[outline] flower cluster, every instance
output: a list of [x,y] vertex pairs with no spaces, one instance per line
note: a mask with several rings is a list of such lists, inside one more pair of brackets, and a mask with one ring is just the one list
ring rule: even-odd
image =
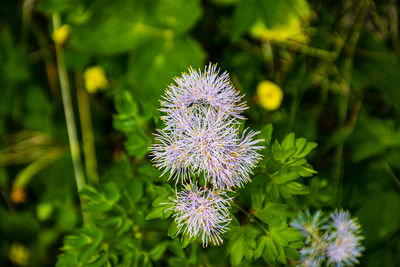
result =
[[350,213],[346,211],[338,211],[331,213],[330,220],[324,217],[320,211],[312,215],[307,210],[306,214],[299,215],[297,219],[292,222],[292,226],[300,230],[305,237],[305,246],[300,250],[301,260],[300,266],[313,267],[321,266],[322,262],[326,261],[329,266],[351,266],[358,263],[358,259],[365,248],[360,244],[362,239],[360,226],[355,218],[351,218]]
[[[205,67],[204,72],[189,69],[189,73],[185,73],[174,79],[175,83],[169,86],[161,102],[162,119],[165,124],[165,128],[157,131],[155,135],[156,142],[150,149],[154,164],[157,168],[163,171],[162,175],[169,173],[169,178],[184,185],[184,190],[176,194],[175,205],[175,220],[179,226],[179,230],[191,238],[201,236],[203,241],[203,245],[207,245],[209,240],[214,244],[220,244],[222,240],[220,234],[226,231],[230,221],[229,208],[231,200],[224,191],[244,186],[250,179],[250,174],[261,158],[258,151],[264,148],[258,144],[264,140],[254,138],[259,133],[246,129],[240,134],[240,120],[245,119],[241,114],[246,108],[245,103],[241,102],[243,98],[231,83],[227,72],[220,74],[217,66],[211,64]],[[196,179],[202,175],[209,186],[203,189],[197,187],[190,182],[194,178]]]

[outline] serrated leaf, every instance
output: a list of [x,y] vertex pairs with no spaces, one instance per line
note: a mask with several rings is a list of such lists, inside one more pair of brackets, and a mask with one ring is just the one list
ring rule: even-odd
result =
[[160,218],[162,217],[165,210],[165,207],[161,206],[156,206],[158,207],[153,208],[147,215],[145,219],[148,220],[157,219],[155,218]]
[[168,236],[172,237],[176,236],[176,233],[177,235],[179,229],[178,228],[176,223],[175,222],[174,220],[170,225],[168,229]]
[[278,255],[277,260],[282,263],[285,264],[287,263],[285,250],[284,249],[282,246],[277,245]]
[[131,95],[129,91],[123,90],[123,91],[117,94],[114,99],[114,104],[117,111],[119,113],[126,115],[128,115],[130,118],[137,113],[137,105],[133,100]]
[[251,195],[252,203],[252,208],[256,210],[258,210],[262,209],[264,200],[265,198],[265,194],[262,189],[263,188],[259,188]]
[[107,200],[108,201],[112,203],[116,203],[119,199],[120,198],[120,194],[118,189],[116,185],[113,183],[108,183],[103,187],[103,191]]
[[275,263],[275,260],[278,255],[278,251],[276,246],[274,242],[270,237],[266,237],[265,242],[265,247],[263,255],[263,259],[268,263],[271,264]]
[[254,257],[255,259],[259,258],[263,254],[266,243],[266,239],[268,238],[267,236],[264,236],[260,237],[257,243],[257,247],[255,251],[254,252]]
[[160,259],[167,248],[168,243],[166,242],[162,242],[162,243],[155,246],[149,253],[149,254],[151,258],[152,259],[156,261]]
[[293,156],[293,158],[303,158],[307,156],[311,151],[317,147],[317,143],[311,142],[307,142],[306,146],[300,151],[296,151],[296,152]]
[[175,240],[170,242],[168,247],[171,252],[172,252],[178,257],[182,259],[186,258],[185,257],[185,254],[178,240],[176,238]]
[[297,138],[295,141],[295,143],[296,153],[300,153],[305,147],[307,143],[307,140],[304,138]]
[[289,151],[293,150],[293,149],[295,146],[295,134],[293,133],[289,133],[291,134],[286,135],[283,140],[281,144],[281,147],[283,151],[285,154]]
[[269,146],[272,138],[273,126],[272,124],[267,124],[269,125],[264,126],[261,131],[261,135],[260,133],[261,138],[263,138],[266,146]]
[[293,261],[298,261],[300,260],[300,256],[297,250],[298,249],[292,248],[285,248],[287,258]]
[[83,263],[95,252],[99,245],[99,242],[95,242],[91,244],[80,250],[78,258],[78,261]]
[[245,246],[243,242],[245,241],[241,238],[238,239],[236,239],[230,249],[230,256],[231,262],[233,266],[236,266],[240,264],[244,255],[244,248]]
[[102,201],[104,198],[96,189],[90,186],[86,186],[78,193],[84,198],[96,201]]
[[300,232],[299,230],[295,228],[290,227],[283,230],[284,231],[279,232],[279,235],[284,238],[289,242],[299,241],[304,239],[304,237]]
[[281,146],[278,141],[279,140],[275,140],[275,141],[272,146],[271,149],[272,154],[274,159],[278,161],[282,160],[284,156]]
[[287,184],[286,185],[286,186],[289,192],[294,195],[305,195],[310,193],[308,186],[295,182],[291,182]]
[[296,173],[295,172],[285,171],[286,172],[281,172],[274,176],[273,175],[273,179],[274,183],[279,185],[281,184],[285,184],[293,180],[295,180],[299,178],[299,175]]
[[84,212],[105,212],[111,210],[112,206],[110,203],[102,202],[104,203],[89,203],[84,206],[83,211]]

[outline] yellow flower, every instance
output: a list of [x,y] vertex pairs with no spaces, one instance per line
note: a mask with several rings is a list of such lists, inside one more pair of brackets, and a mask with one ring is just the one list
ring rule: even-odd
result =
[[52,37],[56,44],[63,45],[66,41],[69,36],[70,30],[70,26],[68,25],[62,25],[62,26],[56,29],[53,33]]
[[108,81],[106,77],[104,69],[100,66],[94,66],[85,70],[84,74],[85,86],[88,92],[93,93],[94,93],[99,89],[105,89],[108,85]]
[[257,89],[257,94],[256,96],[259,104],[264,108],[270,111],[276,110],[280,107],[283,97],[283,92],[279,86],[270,81],[263,81],[258,84]]
[[11,262],[15,264],[20,266],[24,266],[27,265],[29,256],[29,249],[24,246],[18,243],[13,243],[9,251],[8,256]]
[[250,34],[254,37],[262,40],[283,41],[289,39],[301,42],[307,41],[307,36],[304,32],[304,29],[307,25],[311,17],[311,10],[306,0],[294,0],[278,4],[277,4],[275,10],[278,14],[285,14],[282,16],[278,16],[272,21],[268,27],[263,20],[258,19],[250,29]]

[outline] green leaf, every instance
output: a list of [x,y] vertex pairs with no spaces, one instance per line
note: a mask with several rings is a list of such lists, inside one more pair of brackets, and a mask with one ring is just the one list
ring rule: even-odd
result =
[[119,191],[117,187],[114,183],[108,183],[102,188],[106,198],[108,202],[115,203],[120,199],[120,195]]
[[258,210],[262,209],[264,201],[265,195],[264,190],[263,192],[262,188],[257,188],[253,194],[251,195],[252,203],[252,208],[256,210]]
[[185,254],[178,240],[179,239],[175,239],[175,240],[170,242],[168,247],[170,251],[174,253],[177,257],[184,259],[185,258]]
[[163,206],[158,206],[154,208],[147,214],[147,215],[145,219],[148,220],[150,220],[163,217],[163,214],[165,210],[165,207]]
[[278,255],[278,251],[276,246],[274,242],[270,237],[266,237],[265,242],[265,249],[263,254],[263,258],[267,263],[271,264],[275,263],[275,260]]
[[172,221],[172,222],[169,227],[168,230],[168,236],[173,237],[175,237],[178,232],[179,229],[178,228],[176,223],[174,222],[176,221]]
[[282,149],[285,154],[289,152],[287,151],[292,151],[295,145],[295,134],[293,133],[289,133],[291,134],[286,135],[283,140],[281,145]]
[[117,94],[114,99],[114,104],[116,109],[118,113],[132,116],[137,114],[137,106],[135,102],[133,100],[131,95],[129,91],[123,90],[123,91]]
[[272,154],[274,159],[278,161],[282,160],[284,157],[283,151],[280,144],[279,144],[278,140],[275,140],[275,141],[272,146],[271,149]]
[[269,146],[272,138],[273,126],[272,124],[267,124],[269,125],[264,126],[261,131],[261,135],[260,133],[261,138],[263,138],[266,146]]
[[103,194],[102,196],[95,188],[94,188],[90,186],[86,185],[79,193],[81,196],[87,199],[91,200],[98,201],[98,202],[104,200]]
[[110,203],[102,202],[104,203],[88,203],[88,204],[84,206],[83,211],[86,212],[105,212],[111,210],[112,206]]
[[285,184],[293,180],[295,180],[299,178],[299,176],[297,173],[288,171],[283,171],[277,174],[278,175],[273,176],[273,179],[274,183],[279,185],[281,184]]
[[244,255],[244,240],[241,238],[240,238],[235,241],[234,242],[230,249],[231,261],[232,265],[235,266],[239,265],[241,262]]
[[266,239],[268,239],[268,237],[266,236],[261,236],[258,241],[257,243],[257,247],[255,251],[254,252],[254,258],[256,259],[258,258],[263,254],[266,243]]
[[278,261],[284,264],[286,264],[287,263],[285,250],[284,249],[282,246],[277,245],[278,255],[277,260],[278,258]]
[[152,257],[150,258],[156,261],[160,259],[164,253],[167,248],[168,244],[168,242],[162,242],[162,243],[155,246],[149,253],[149,255]]
[[298,261],[300,260],[300,256],[297,250],[298,249],[292,248],[285,248],[286,254],[288,259],[289,259],[293,261]]
[[188,66],[195,68],[202,66],[205,58],[205,54],[197,41],[189,36],[183,36],[179,35],[176,39],[147,43],[133,51],[130,55],[128,62],[128,69],[127,80],[133,89],[132,93],[138,98],[144,101],[153,101],[154,109],[156,106],[155,100],[163,93],[164,88],[173,81],[172,77],[176,76],[182,72],[187,71]]
[[233,19],[233,28],[231,32],[231,38],[233,42],[237,41],[239,37],[249,29],[253,25],[256,20],[262,13],[259,5],[257,1],[253,0],[241,0],[236,7],[234,12]]
[[308,187],[302,184],[295,182],[291,182],[287,184],[286,185],[286,186],[289,192],[294,195],[305,195],[310,193],[310,191]]
[[293,156],[293,158],[303,158],[307,156],[311,151],[317,147],[317,143],[311,142],[307,142],[306,146],[300,151],[296,151],[296,152]]

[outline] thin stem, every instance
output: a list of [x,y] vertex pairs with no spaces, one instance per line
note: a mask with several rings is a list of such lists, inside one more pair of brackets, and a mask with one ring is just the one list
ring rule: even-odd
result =
[[99,184],[99,178],[97,170],[97,164],[92,123],[90,107],[90,101],[87,93],[84,89],[82,83],[82,76],[81,72],[77,70],[75,73],[75,79],[77,91],[77,98],[82,132],[83,150],[84,150],[86,171],[87,177],[94,184]]
[[236,203],[234,203],[231,205],[237,208],[249,218],[252,219],[254,219],[254,221],[265,233],[269,234],[269,231],[259,222],[257,218],[256,218],[251,214],[249,213],[243,208],[238,204]]
[[[67,74],[65,62],[63,48],[61,44],[55,43],[56,52],[57,66],[58,70],[60,85],[65,116],[70,147],[72,160],[77,188],[79,192],[85,184],[85,182],[81,162],[79,143],[78,141],[75,121],[73,113],[73,109],[71,101],[70,88]],[[60,27],[61,21],[59,14],[54,13],[52,17],[54,30]]]
[[385,163],[384,165],[384,169],[386,170],[390,177],[396,185],[400,192],[400,180],[396,175],[391,168],[388,163]]

